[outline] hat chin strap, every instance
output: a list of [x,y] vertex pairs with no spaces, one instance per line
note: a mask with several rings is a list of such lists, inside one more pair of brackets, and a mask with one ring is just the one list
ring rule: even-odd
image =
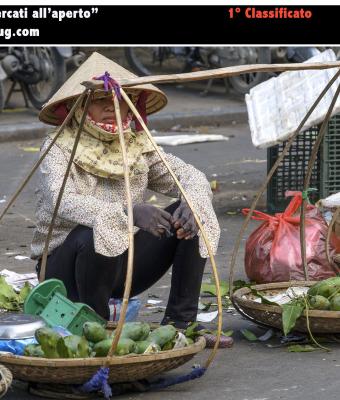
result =
[[[139,114],[142,118],[145,124],[146,125],[147,125],[147,121],[146,104],[147,98],[149,94],[148,92],[144,91],[139,95],[136,107],[136,108]],[[135,115],[134,114],[133,119],[137,132],[143,130],[143,128],[141,124]]]

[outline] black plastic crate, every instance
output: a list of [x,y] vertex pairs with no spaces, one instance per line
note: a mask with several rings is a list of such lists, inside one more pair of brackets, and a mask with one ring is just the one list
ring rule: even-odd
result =
[[[315,127],[301,134],[293,143],[288,153],[278,168],[267,188],[267,208],[269,212],[282,212],[290,201],[284,197],[286,190],[302,190],[307,166],[311,153],[319,128]],[[314,202],[335,193],[340,192],[340,113],[331,118],[328,124],[326,134],[319,150],[317,159],[313,169],[310,185],[310,188],[316,188],[317,192],[310,195],[311,202]],[[267,167],[268,173],[271,168],[284,148],[285,143],[269,148],[267,152]]]
[[[287,154],[280,164],[267,187],[267,210],[272,213],[284,211],[290,200],[285,198],[285,192],[288,190],[302,191],[307,166],[310,155],[318,133],[318,128],[316,127],[302,133],[296,138]],[[315,163],[313,168],[310,186],[312,188],[316,188],[318,192],[310,194],[310,199],[314,201],[318,200],[320,196],[321,182],[320,183],[321,171],[321,157],[322,149],[320,149]],[[282,152],[287,142],[285,142],[267,149],[267,171],[268,173],[278,157]],[[328,169],[331,167],[328,163]],[[340,174],[339,179],[340,182]]]
[[335,193],[340,192],[340,114],[339,114],[331,118],[328,125],[327,133],[324,139],[321,154],[321,172],[320,197],[323,198]]

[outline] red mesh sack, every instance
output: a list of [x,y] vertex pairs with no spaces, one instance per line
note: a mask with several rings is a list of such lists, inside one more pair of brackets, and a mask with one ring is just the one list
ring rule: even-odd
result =
[[[304,275],[302,263],[300,244],[300,217],[297,212],[302,203],[302,192],[286,192],[287,197],[294,196],[284,212],[273,215],[269,215],[255,210],[251,219],[264,221],[249,237],[246,243],[245,256],[245,270],[249,280],[259,283],[264,283],[297,280],[304,280]],[[306,241],[306,250],[309,278],[311,280],[322,280],[336,275],[332,267],[328,262],[325,249],[325,243],[328,227],[318,208],[309,204],[306,209],[305,231]],[[330,247],[330,255],[334,255],[335,251],[331,240]],[[244,215],[248,215],[249,209],[242,210]]]

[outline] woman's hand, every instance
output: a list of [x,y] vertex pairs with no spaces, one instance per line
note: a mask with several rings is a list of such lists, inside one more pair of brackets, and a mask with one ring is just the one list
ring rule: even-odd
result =
[[196,236],[199,230],[198,226],[196,222],[193,214],[187,203],[185,201],[181,201],[180,205],[175,211],[172,217],[173,219],[173,225],[176,230],[177,238],[180,239],[191,239]]
[[134,205],[133,210],[134,225],[152,234],[157,237],[161,237],[167,229],[169,232],[171,229],[172,218],[171,214],[161,209],[149,204],[142,203]]

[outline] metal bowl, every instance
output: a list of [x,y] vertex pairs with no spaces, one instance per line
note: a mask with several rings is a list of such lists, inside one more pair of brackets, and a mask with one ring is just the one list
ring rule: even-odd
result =
[[42,327],[47,326],[43,319],[38,316],[20,313],[4,313],[0,315],[0,340],[9,339],[24,339],[33,337],[36,330]]

